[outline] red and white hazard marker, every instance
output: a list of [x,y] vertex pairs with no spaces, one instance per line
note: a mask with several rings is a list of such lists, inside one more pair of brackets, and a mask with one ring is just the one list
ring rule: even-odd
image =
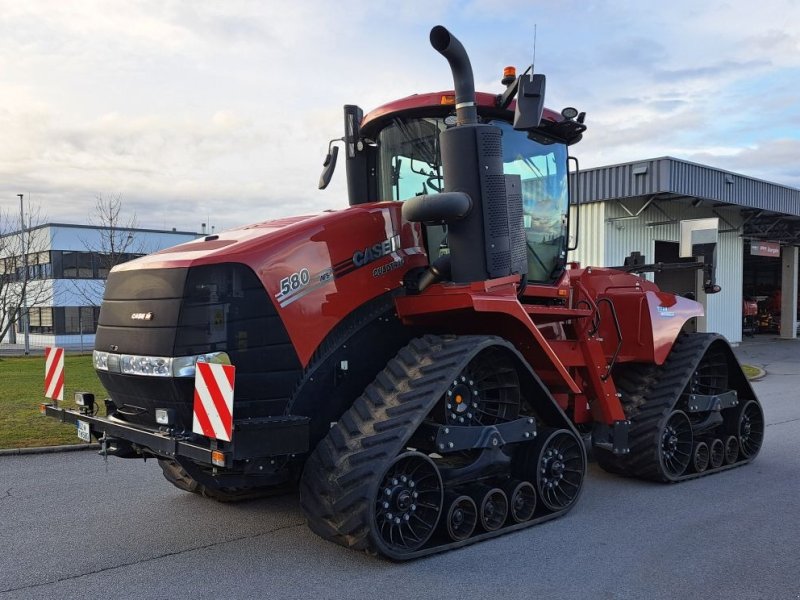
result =
[[208,437],[231,442],[232,432],[232,424],[235,366],[229,365],[217,364],[198,362],[196,368],[193,419],[193,432],[201,434]]
[[64,352],[63,348],[53,347],[45,347],[45,381],[44,385],[46,397],[51,399],[60,401],[63,400],[64,384]]

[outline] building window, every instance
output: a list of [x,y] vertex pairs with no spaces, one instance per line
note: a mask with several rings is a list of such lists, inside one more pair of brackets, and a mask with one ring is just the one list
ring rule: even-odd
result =
[[29,329],[31,333],[44,334],[53,333],[53,307],[34,307],[29,309]]
[[69,251],[61,251],[62,267],[62,274],[63,278],[77,278],[78,274],[77,259],[77,252]]
[[48,266],[48,274],[58,279],[106,279],[110,268],[118,264],[143,256],[143,254],[133,254],[129,253],[113,255],[95,252],[61,251],[53,251],[52,268]]
[[83,307],[53,307],[52,312],[53,330],[56,335],[66,335],[95,334],[97,327],[97,323],[99,315],[99,307],[93,306],[87,306]]

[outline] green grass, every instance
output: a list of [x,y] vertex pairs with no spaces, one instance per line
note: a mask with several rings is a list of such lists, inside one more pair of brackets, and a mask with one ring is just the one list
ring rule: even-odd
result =
[[756,367],[750,365],[742,364],[741,366],[743,371],[745,375],[748,379],[752,379],[761,375],[763,375],[763,371]]
[[[39,405],[46,401],[44,394],[44,357],[8,357],[0,359],[0,448],[19,448],[81,443],[77,437],[74,425],[64,424],[40,414]],[[93,368],[91,355],[66,355],[65,360],[65,385],[64,400],[59,406],[74,408],[73,398],[76,391],[93,392],[99,401],[107,396]]]

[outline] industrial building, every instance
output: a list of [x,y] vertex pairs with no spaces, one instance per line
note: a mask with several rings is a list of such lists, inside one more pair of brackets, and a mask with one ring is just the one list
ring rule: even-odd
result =
[[774,332],[788,338],[797,337],[798,249],[800,242],[800,190],[671,157],[653,159],[583,170],[571,178],[571,192],[579,207],[578,248],[569,258],[585,265],[614,266],[623,265],[626,257],[635,249],[643,254],[647,263],[678,262],[679,222],[686,219],[718,218],[719,232],[716,259],[716,281],[722,290],[707,296],[699,283],[699,272],[690,270],[668,271],[646,275],[666,291],[694,294],[706,309],[706,317],[697,320],[696,330],[723,333],[733,344],[742,341],[742,304],[744,296],[758,299],[760,311],[768,314]]
[[[7,306],[0,307],[5,311],[17,310],[21,299],[15,289],[25,280],[27,289],[25,304],[28,316],[28,345],[33,348],[53,346],[88,350],[92,348],[105,281],[110,266],[181,243],[196,239],[200,234],[194,232],[131,228],[118,228],[110,232],[108,228],[75,224],[49,223],[26,229],[24,233],[25,260],[21,254],[22,244],[19,231],[4,236],[0,249],[0,277],[4,277],[0,298]],[[20,318],[0,342],[22,346],[25,342],[25,320]]]
[[[582,170],[570,180],[573,202],[577,201],[577,210],[573,209],[571,230],[578,233],[577,248],[568,258],[585,266],[621,266],[632,251],[641,251],[647,263],[671,263],[696,259],[679,257],[680,221],[690,219],[717,218],[719,223],[716,257],[716,282],[722,290],[712,296],[704,293],[700,271],[687,269],[644,274],[666,291],[693,295],[706,308],[706,316],[691,324],[696,330],[723,333],[734,345],[743,339],[742,310],[744,296],[758,302],[761,329],[789,338],[797,337],[798,315],[798,246],[800,242],[800,190],[671,157],[663,157]],[[31,346],[53,345],[91,349],[107,270],[101,248],[103,229],[84,225],[53,223],[27,230],[31,240],[25,268],[32,287],[45,302],[29,303],[29,333]],[[130,229],[123,234],[137,237],[136,249],[125,260],[191,240],[201,235],[194,232]],[[20,278],[21,266],[19,258],[6,254],[0,257],[0,277]],[[21,344],[22,324],[18,323],[0,342]]]

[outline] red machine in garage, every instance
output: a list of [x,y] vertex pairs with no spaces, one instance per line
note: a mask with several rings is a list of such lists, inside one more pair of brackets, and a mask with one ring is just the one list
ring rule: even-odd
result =
[[[758,452],[764,435],[763,412],[726,341],[715,334],[681,334],[684,322],[703,313],[699,303],[661,291],[652,283],[628,272],[567,264],[569,220],[568,148],[582,137],[584,115],[570,108],[559,114],[543,109],[545,82],[541,74],[508,75],[501,94],[475,93],[470,62],[461,44],[443,27],[431,30],[431,44],[451,65],[456,91],[410,96],[363,115],[358,107],[346,106],[344,143],[350,208],[256,224],[187,243],[116,267],[109,276],[96,339],[95,367],[109,394],[105,417],[95,416],[90,398],[82,413],[48,405],[47,414],[83,425],[111,456],[157,458],[167,479],[180,488],[226,501],[250,497],[299,482],[302,506],[312,531],[342,545],[402,560],[460,546],[562,516],[578,501],[586,470],[585,438],[605,470],[670,483],[749,463]],[[232,440],[210,439],[191,430],[196,362],[231,363],[236,369]],[[335,145],[320,182],[323,188],[334,174]]]

